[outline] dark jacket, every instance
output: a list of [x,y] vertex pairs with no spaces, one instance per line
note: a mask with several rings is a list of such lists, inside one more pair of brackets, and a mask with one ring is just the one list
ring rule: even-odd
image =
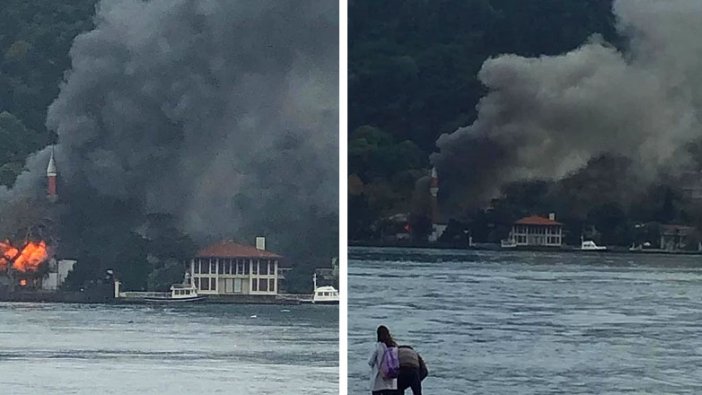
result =
[[[410,346],[403,345],[398,347],[398,351],[400,366],[402,367],[404,361],[404,365],[410,367],[414,367],[418,361],[418,365],[420,376],[420,380],[424,380],[428,375],[428,370],[425,363],[419,354]],[[406,352],[410,350],[412,352]]]

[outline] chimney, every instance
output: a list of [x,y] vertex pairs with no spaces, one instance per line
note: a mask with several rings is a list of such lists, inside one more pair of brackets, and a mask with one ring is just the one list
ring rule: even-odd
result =
[[57,200],[58,196],[57,191],[57,170],[54,157],[54,151],[52,146],[51,154],[47,168],[47,196],[49,200],[53,202]]
[[256,237],[256,248],[259,250],[265,250],[265,237]]
[[549,217],[548,215],[549,220],[554,221],[555,221],[555,213],[549,213]]

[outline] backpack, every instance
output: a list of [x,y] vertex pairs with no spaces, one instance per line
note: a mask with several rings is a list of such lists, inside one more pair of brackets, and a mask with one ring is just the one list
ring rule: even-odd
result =
[[393,379],[398,377],[400,368],[399,365],[398,351],[397,347],[386,347],[384,352],[383,357],[380,368],[382,374],[384,378],[389,379]]

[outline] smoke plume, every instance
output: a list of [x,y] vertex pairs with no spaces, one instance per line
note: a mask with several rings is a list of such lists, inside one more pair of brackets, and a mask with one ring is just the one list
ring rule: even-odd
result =
[[[67,73],[59,95],[48,110],[47,127],[59,134],[55,154],[63,188],[133,202],[141,213],[168,213],[174,215],[182,229],[201,240],[227,236],[251,242],[256,234],[267,234],[273,247],[295,246],[299,238],[311,235],[308,223],[317,223],[338,211],[338,4],[326,0],[281,1],[103,0],[96,6],[95,29],[77,36],[71,50],[72,68]],[[4,201],[43,194],[49,148],[29,157],[26,169],[12,190],[0,191]],[[314,232],[335,232],[335,223],[328,223]]]
[[478,106],[479,114],[473,124],[442,136],[436,141],[439,151],[431,157],[440,174],[443,192],[473,204],[480,203],[494,195],[504,183],[537,178],[557,180],[583,167],[592,158],[607,154],[629,158],[642,182],[653,181],[662,170],[680,170],[689,164],[689,158],[681,152],[685,144],[702,135],[702,127],[698,113],[702,104],[702,41],[698,39],[702,34],[702,2],[695,0],[667,1],[645,0],[617,0],[613,7],[619,33],[628,39],[627,49],[619,50],[595,36],[578,48],[562,55],[528,58],[508,54],[486,60],[477,76],[489,90]]

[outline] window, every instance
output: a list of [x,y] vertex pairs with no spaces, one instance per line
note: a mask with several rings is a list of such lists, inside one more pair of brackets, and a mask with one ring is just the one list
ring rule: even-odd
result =
[[201,290],[209,290],[209,282],[208,278],[201,278],[200,280]]
[[193,260],[193,273],[199,273],[200,269],[199,271],[199,262],[194,262]]
[[259,284],[259,291],[263,292],[267,292],[268,290],[268,281],[265,279],[260,279],[258,280]]
[[251,262],[251,274],[258,274],[258,269],[259,263],[258,261],[256,262]]
[[203,261],[201,261],[201,273],[205,274],[209,274],[209,265],[207,262]]
[[219,263],[219,272],[220,274],[224,274],[225,272],[225,262],[224,262],[220,260]]
[[275,280],[273,279],[269,279],[269,291],[274,292],[276,291],[275,284]]
[[242,291],[242,282],[243,280],[239,278],[235,279],[234,280],[234,292],[237,293],[241,293]]
[[233,259],[228,259],[227,265],[228,269],[227,273],[231,275],[234,274],[234,264]]
[[215,290],[217,289],[216,284],[216,278],[210,278],[210,290]]
[[213,259],[210,259],[210,266],[209,264],[210,272],[211,274],[215,274],[217,269],[216,264]]
[[252,284],[252,291],[258,291],[258,282],[256,281],[252,281],[251,286]]

